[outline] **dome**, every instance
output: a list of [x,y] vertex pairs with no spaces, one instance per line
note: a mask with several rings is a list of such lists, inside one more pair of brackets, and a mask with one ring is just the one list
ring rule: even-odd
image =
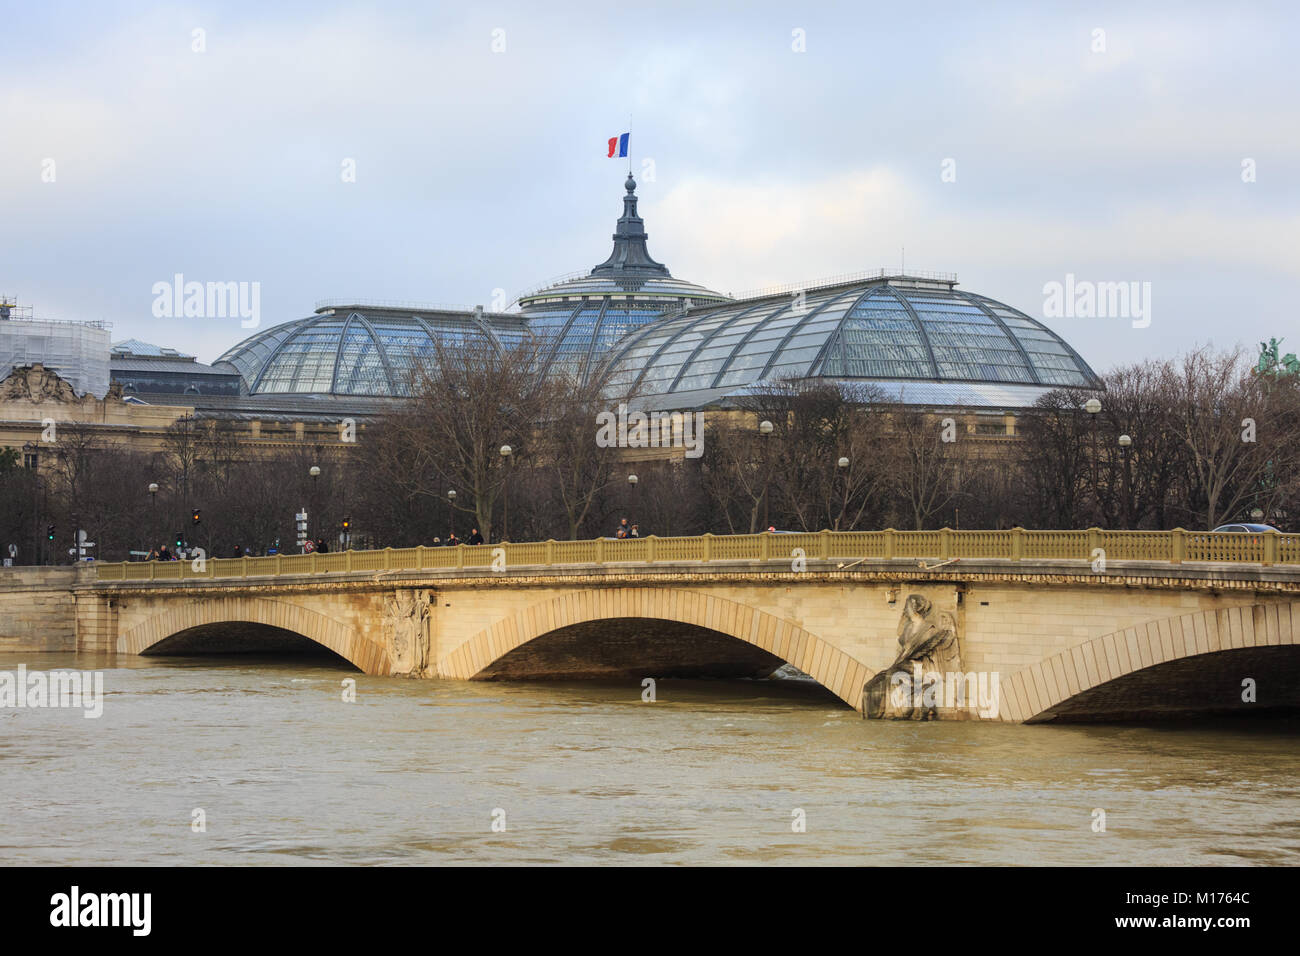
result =
[[702,305],[731,301],[727,296],[673,277],[666,266],[652,259],[647,248],[648,235],[637,212],[636,183],[630,173],[626,179],[623,214],[617,221],[610,257],[586,273],[572,274],[516,299],[531,331],[548,341],[545,363],[548,370],[562,365],[583,373],[593,361],[625,336],[667,314]]
[[1050,389],[1059,387],[1100,388],[1099,378],[1060,337],[1024,313],[988,297],[958,290],[955,277],[888,276],[883,273],[804,291],[802,297],[786,294],[739,300],[661,319],[631,335],[611,355],[611,393],[656,399],[666,407],[697,407],[768,382],[791,377],[873,382],[894,395],[947,404],[1026,406]]
[[433,355],[435,339],[450,344],[473,339],[493,341],[498,344],[519,340],[528,334],[520,315],[441,309],[416,310],[397,307],[358,305],[322,305],[314,316],[277,325],[248,338],[223,354],[214,365],[226,364],[240,373],[249,394],[320,394],[391,397],[408,394],[408,375],[417,359]]

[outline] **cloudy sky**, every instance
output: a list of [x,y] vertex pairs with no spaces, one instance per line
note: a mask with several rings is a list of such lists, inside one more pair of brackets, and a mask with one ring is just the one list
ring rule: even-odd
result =
[[1300,131],[1294,6],[1100,3],[590,3],[2,3],[0,111],[0,290],[49,318],[110,320],[114,339],[136,337],[213,358],[250,333],[237,318],[155,319],[152,286],[181,272],[188,281],[260,282],[262,326],[310,315],[318,299],[341,298],[486,305],[606,258],[627,165],[605,157],[605,140],[629,129],[652,254],[680,277],[729,293],[897,265],[957,274],[962,285],[1043,318],[1047,282],[1150,282],[1150,326],[1115,317],[1047,320],[1099,370],[1138,357],[1173,353],[1197,343],[1249,345],[1275,334],[1300,349]]

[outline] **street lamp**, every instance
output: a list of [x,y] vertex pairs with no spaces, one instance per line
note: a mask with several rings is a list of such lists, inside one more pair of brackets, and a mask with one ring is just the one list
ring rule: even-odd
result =
[[[148,486],[148,490],[151,500],[151,517],[150,538],[155,538],[157,535],[156,524],[156,496],[160,486],[155,482],[151,482]],[[146,542],[146,552],[152,551],[152,544]]]
[[507,467],[507,472],[506,477],[503,483],[503,523],[501,541],[508,541],[508,501],[509,471],[513,450],[509,444],[503,444],[499,451]]
[[38,565],[43,564],[43,552],[39,529],[39,508],[38,504],[39,486],[39,463],[37,447],[34,442],[29,441],[24,443],[24,465],[32,470],[33,505],[32,513],[33,521],[33,562]]
[[849,457],[840,457],[837,462],[837,467],[841,476],[842,490],[841,510],[835,526],[835,530],[840,531],[847,505],[847,470],[850,464]]
[[1131,437],[1127,434],[1120,434],[1118,441],[1123,453],[1123,470],[1122,474],[1125,523],[1126,530],[1131,530],[1132,518],[1129,488],[1130,483],[1129,472],[1129,449],[1132,443]]
[[[314,465],[309,468],[309,474],[311,478],[311,510],[314,515],[317,508],[317,490],[318,480],[322,470],[318,466]],[[322,523],[317,525],[323,527]]]
[[1102,408],[1101,402],[1093,396],[1085,403],[1084,408],[1090,418],[1090,424],[1092,452],[1090,456],[1091,486],[1094,498],[1094,507],[1098,507],[1099,499],[1097,487],[1097,418]]
[[453,489],[447,492],[448,505],[449,511],[449,537],[454,535],[454,502],[457,495],[456,491]]
[[1251,514],[1252,519],[1256,522],[1261,522],[1264,516],[1263,510],[1257,507],[1257,508],[1252,509]]
[[772,422],[763,419],[758,426],[760,437],[764,439],[762,456],[763,462],[763,484],[762,495],[764,512],[763,523],[764,532],[769,526],[769,505],[768,500],[769,464],[769,458],[766,439],[771,435],[774,429]]

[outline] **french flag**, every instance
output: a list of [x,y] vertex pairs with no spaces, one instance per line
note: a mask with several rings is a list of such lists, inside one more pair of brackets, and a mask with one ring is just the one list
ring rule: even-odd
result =
[[613,137],[608,140],[608,158],[623,157],[627,157],[628,144],[630,133],[624,133],[619,136]]

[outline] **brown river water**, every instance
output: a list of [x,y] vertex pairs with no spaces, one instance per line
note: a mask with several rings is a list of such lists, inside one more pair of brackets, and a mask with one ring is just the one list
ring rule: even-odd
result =
[[[865,722],[809,680],[660,681],[650,703],[638,683],[467,683],[366,677],[332,657],[121,658],[103,669],[103,714],[87,720],[80,709],[0,708],[0,857],[10,864],[282,865],[341,864],[1122,864],[1300,864],[1300,722],[1293,719],[1125,725],[1013,726],[966,722]],[[89,668],[97,663],[70,655],[0,655],[0,671]],[[356,702],[342,701],[346,678],[356,681]],[[1105,810],[1105,832],[1094,832],[1095,810]],[[200,809],[207,829],[193,828]]]

